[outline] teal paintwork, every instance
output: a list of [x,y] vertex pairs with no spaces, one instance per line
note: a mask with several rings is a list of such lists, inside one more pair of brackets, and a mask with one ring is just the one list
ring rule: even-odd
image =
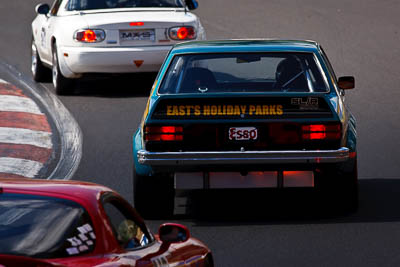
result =
[[[305,96],[323,96],[334,114],[332,121],[337,120],[341,121],[345,132],[343,141],[343,145],[349,148],[351,152],[356,152],[356,147],[357,139],[355,118],[346,107],[344,102],[343,91],[338,87],[335,75],[329,71],[329,63],[324,55],[320,46],[317,42],[311,41],[283,40],[227,40],[223,41],[197,41],[187,42],[175,45],[169,53],[164,62],[159,72],[150,94],[149,101],[141,123],[133,138],[133,149],[135,169],[138,174],[143,175],[151,175],[152,171],[151,167],[138,163],[136,154],[138,150],[144,149],[142,137],[142,128],[145,123],[162,122],[158,120],[151,119],[153,109],[161,99],[172,98],[187,98],[189,95],[193,98],[198,98],[209,97],[206,95],[200,94],[175,94],[162,95],[158,94],[158,89],[166,72],[168,67],[175,55],[195,53],[218,53],[241,52],[251,53],[252,52],[302,52],[313,53],[318,60],[324,73],[324,77],[330,89],[328,93],[302,93],[286,92],[246,93],[246,96],[288,96],[289,94],[300,97]],[[228,122],[233,120],[210,119],[205,120],[196,120],[197,122],[218,123]],[[318,121],[318,119],[297,119],[294,121],[303,122],[307,122]],[[227,95],[223,93],[215,93],[211,95],[216,98],[223,98]],[[237,93],[230,93],[229,97],[243,97],[243,94]],[[183,121],[171,120],[166,123],[180,123]],[[167,121],[162,120],[163,124]]]
[[136,132],[133,137],[133,150],[134,166],[137,174],[142,175],[148,175],[152,173],[152,170],[150,166],[141,164],[138,162],[137,153],[134,151],[138,151],[144,148],[143,147],[143,146],[141,129],[139,128]]

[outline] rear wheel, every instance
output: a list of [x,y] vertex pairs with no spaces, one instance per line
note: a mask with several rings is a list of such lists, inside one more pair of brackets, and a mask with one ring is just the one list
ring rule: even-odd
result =
[[159,218],[167,218],[173,216],[174,206],[174,183],[173,176],[169,174],[160,174],[152,176],[146,176],[138,175],[134,169],[133,174],[133,183],[134,205],[137,211],[145,218],[150,218],[154,219]]
[[206,257],[204,261],[204,266],[207,267],[214,267],[214,263],[213,258],[211,253],[209,253]]
[[32,37],[31,48],[31,69],[33,80],[37,82],[43,82],[47,81],[50,76],[50,70],[44,66],[40,58],[34,39]]
[[56,94],[60,95],[64,95],[68,94],[72,92],[72,80],[65,77],[62,74],[59,67],[59,61],[58,57],[56,44],[54,44],[52,54],[53,54],[52,59],[52,80],[54,88],[55,88]]
[[351,172],[343,173],[342,174],[341,185],[343,197],[339,203],[340,203],[344,211],[351,212],[356,212],[358,209],[359,198],[358,193],[358,174],[357,161],[355,161],[353,170]]
[[339,167],[325,170],[323,174],[319,176],[319,184],[321,196],[325,200],[324,203],[328,202],[330,207],[340,212],[356,212],[358,208],[358,177],[357,160],[355,159],[350,170],[345,171]]

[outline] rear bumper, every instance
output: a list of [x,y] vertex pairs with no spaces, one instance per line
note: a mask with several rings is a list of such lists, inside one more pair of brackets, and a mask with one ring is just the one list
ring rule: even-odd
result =
[[[61,47],[59,58],[61,57],[60,63],[65,65],[73,74],[90,73],[122,73],[145,72],[157,72],[172,46],[166,45],[164,46],[125,47],[116,48],[112,47]],[[137,66],[134,62],[143,62],[141,65]],[[69,77],[69,73],[63,73],[64,76]]]
[[316,150],[308,151],[298,150],[276,151],[231,151],[217,152],[219,151],[203,152],[151,152],[144,150],[137,151],[138,162],[145,165],[156,166],[169,166],[173,167],[184,166],[191,166],[195,167],[199,166],[216,165],[254,164],[307,164],[334,163],[343,162],[349,159],[350,148],[343,147],[337,150]]

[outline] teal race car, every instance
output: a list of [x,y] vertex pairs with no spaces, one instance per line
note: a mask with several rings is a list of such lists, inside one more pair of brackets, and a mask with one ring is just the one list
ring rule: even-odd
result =
[[144,216],[173,214],[175,190],[212,190],[237,188],[313,188],[328,199],[333,200],[334,206],[347,211],[355,211],[358,206],[358,192],[356,134],[356,124],[355,119],[344,103],[345,90],[354,88],[354,76],[337,77],[322,47],[313,41],[265,40],[228,40],[218,41],[185,42],[174,46],[164,61],[151,91],[141,124],[133,137],[134,178],[134,205]]

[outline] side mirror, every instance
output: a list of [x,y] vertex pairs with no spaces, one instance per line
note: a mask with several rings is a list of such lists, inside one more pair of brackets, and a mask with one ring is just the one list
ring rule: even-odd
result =
[[179,224],[169,223],[164,223],[166,224],[162,224],[159,228],[159,237],[162,242],[167,244],[176,243],[180,243],[184,242],[188,240],[190,236],[189,230],[184,226]]
[[36,13],[39,14],[45,15],[49,13],[50,9],[50,6],[47,4],[45,3],[41,3],[43,4],[38,4],[35,8]]
[[344,77],[339,77],[338,82],[338,84],[339,88],[344,90],[351,89],[355,88],[355,78],[352,76],[342,76]]
[[198,8],[198,4],[197,0],[185,0],[186,6],[187,6],[189,10],[193,10],[197,8]]

